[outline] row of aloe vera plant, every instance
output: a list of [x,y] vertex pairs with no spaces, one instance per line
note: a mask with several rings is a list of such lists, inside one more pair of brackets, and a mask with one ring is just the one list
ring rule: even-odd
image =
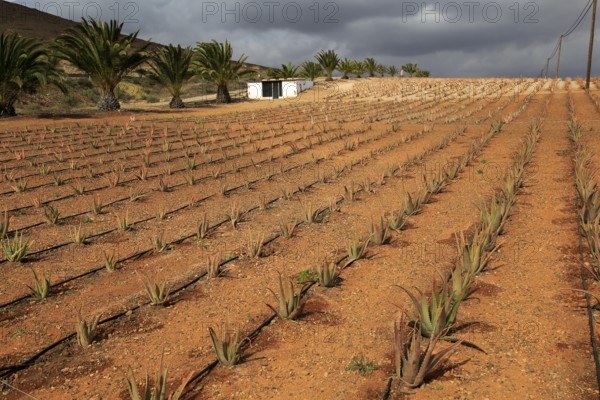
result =
[[[463,341],[450,336],[455,330],[456,319],[460,304],[469,297],[473,290],[472,285],[476,276],[484,271],[493,254],[499,247],[497,240],[503,229],[515,200],[515,195],[524,182],[523,172],[526,166],[531,160],[537,142],[541,133],[541,121],[534,121],[531,125],[528,134],[515,158],[514,164],[509,170],[501,190],[493,196],[489,204],[481,207],[478,225],[471,235],[457,234],[458,258],[448,274],[438,280],[434,279],[430,296],[426,296],[421,290],[417,289],[413,292],[401,287],[408,295],[414,307],[414,311],[408,311],[395,323],[394,336],[395,364],[397,387],[414,388],[420,387],[431,373],[457,351]],[[440,341],[446,341],[454,343],[436,352]],[[406,324],[406,316],[410,320]]]
[[583,142],[582,125],[576,120],[574,105],[569,92],[569,110],[571,114],[571,119],[567,123],[567,127],[570,133],[570,138],[576,147],[574,160],[575,166],[575,179],[578,196],[579,221],[588,245],[589,264],[587,268],[591,275],[595,280],[600,281],[600,190],[598,187],[597,180],[591,165],[593,156]]
[[[397,212],[393,213],[386,219],[382,217],[379,225],[371,221],[370,236],[364,240],[357,239],[348,243],[347,256],[337,262],[333,261],[320,262],[308,273],[301,288],[296,288],[291,279],[286,275],[279,275],[277,292],[271,290],[276,305],[268,305],[281,320],[294,320],[300,317],[307,300],[308,290],[315,284],[325,288],[335,287],[339,281],[340,272],[354,262],[365,257],[368,246],[383,245],[389,242],[389,229],[400,231],[409,216],[416,214],[422,205],[427,203],[433,194],[439,193],[450,180],[455,178],[459,171],[472,160],[495,134],[500,132],[502,128],[502,123],[497,123],[492,126],[489,133],[469,149],[468,153],[455,165],[450,166],[443,172],[429,179],[424,176],[422,187],[414,196],[407,195],[401,209]],[[238,329],[231,329],[226,323],[219,334],[212,326],[208,328],[214,350],[219,364],[230,369],[241,361],[243,349],[247,343],[247,339],[241,339]],[[166,393],[166,370],[162,366],[155,379],[153,390],[146,374],[145,388],[152,393]],[[135,378],[131,372],[127,379],[127,386],[132,400],[143,399],[155,399],[151,397],[140,397]],[[174,400],[182,392],[189,382],[187,377],[174,394]],[[211,263],[218,274],[220,260],[209,260],[209,271]],[[411,160],[415,164],[419,159]],[[167,397],[156,397],[161,400]],[[315,213],[310,213],[313,218]]]

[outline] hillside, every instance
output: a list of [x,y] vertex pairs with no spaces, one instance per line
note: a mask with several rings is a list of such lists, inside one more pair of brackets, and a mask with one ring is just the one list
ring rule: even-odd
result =
[[[25,37],[35,38],[47,42],[53,40],[67,29],[78,24],[68,19],[59,17],[48,13],[42,12],[36,9],[5,1],[0,0],[0,31],[14,31]],[[138,38],[134,44],[138,49],[148,42]]]

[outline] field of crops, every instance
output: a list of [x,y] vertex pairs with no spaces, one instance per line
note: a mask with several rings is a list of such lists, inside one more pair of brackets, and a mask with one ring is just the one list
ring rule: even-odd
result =
[[[185,398],[204,399],[368,399],[401,397],[459,399],[512,398],[575,399],[598,398],[590,334],[589,315],[584,290],[600,297],[600,196],[594,171],[600,167],[600,92],[583,92],[580,81],[490,79],[455,80],[382,78],[355,80],[353,84],[320,86],[294,101],[237,104],[175,113],[139,113],[75,120],[24,119],[0,122],[0,234],[3,248],[0,269],[0,375],[6,382],[1,391],[9,399],[129,399],[125,381],[132,374],[141,386],[146,370],[153,379],[163,358],[172,390],[189,377]],[[422,377],[405,370],[399,386],[398,358],[420,339],[422,348],[445,357]],[[220,338],[238,332],[241,358],[231,369],[218,364],[208,327]],[[450,297],[447,321],[427,327],[422,317],[412,323],[423,295],[426,304],[441,292]],[[293,304],[279,304],[291,289]]]

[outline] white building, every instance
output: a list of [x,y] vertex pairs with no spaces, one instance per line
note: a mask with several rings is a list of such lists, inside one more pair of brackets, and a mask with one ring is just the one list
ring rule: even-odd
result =
[[248,82],[248,99],[272,99],[296,97],[302,92],[313,87],[314,83],[310,80],[299,78],[292,79],[269,79],[258,82]]

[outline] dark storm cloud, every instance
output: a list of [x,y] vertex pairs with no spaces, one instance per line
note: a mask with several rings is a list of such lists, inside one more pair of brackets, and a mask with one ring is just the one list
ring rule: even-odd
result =
[[[417,63],[437,76],[523,76],[537,75],[556,44],[559,35],[570,27],[586,4],[588,0],[552,1],[443,1],[437,2],[377,0],[371,2],[354,0],[334,1],[297,0],[293,1],[232,1],[150,0],[135,2],[109,0],[48,2],[38,0],[42,9],[53,2],[66,9],[66,3],[79,4],[79,13],[73,12],[73,19],[79,19],[85,7],[90,13],[101,8],[103,19],[110,19],[117,14],[129,30],[141,29],[140,36],[160,42],[193,45],[198,41],[230,39],[238,56],[245,52],[251,62],[274,66],[291,61],[296,64],[312,58],[321,49],[334,49],[343,57],[354,59],[373,57],[382,63],[400,65],[410,62]],[[580,30],[564,41],[562,72],[566,75],[583,75],[588,41],[589,14]],[[600,72],[600,57],[595,57],[595,74]],[[33,7],[35,2],[19,1]]]

